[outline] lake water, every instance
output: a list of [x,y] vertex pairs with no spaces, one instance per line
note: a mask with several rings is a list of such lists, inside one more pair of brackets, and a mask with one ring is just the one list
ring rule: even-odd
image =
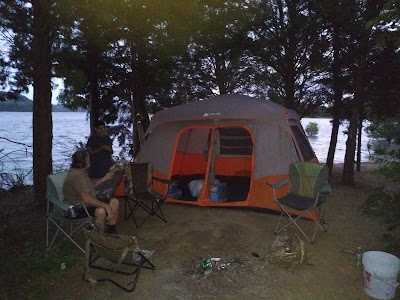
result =
[[[71,153],[73,153],[78,142],[86,143],[87,138],[90,132],[87,114],[83,112],[53,112],[53,164],[55,168],[68,168]],[[32,113],[26,112],[0,112],[0,137],[31,146],[32,144]],[[23,146],[0,138],[0,154],[0,171],[7,172],[25,171],[32,169],[32,148]],[[325,162],[327,155],[329,146],[331,131],[331,127],[330,119],[314,118],[304,118],[300,121],[305,129],[309,122],[314,122],[318,124],[319,132],[317,136],[310,138],[310,142],[320,162]],[[334,162],[340,163],[344,162],[345,148],[347,137],[343,132],[347,129],[347,125],[341,125],[339,133]],[[368,137],[364,134],[362,138],[362,161],[368,161],[369,157],[367,147]],[[119,153],[120,148],[116,141],[114,141],[114,153]]]

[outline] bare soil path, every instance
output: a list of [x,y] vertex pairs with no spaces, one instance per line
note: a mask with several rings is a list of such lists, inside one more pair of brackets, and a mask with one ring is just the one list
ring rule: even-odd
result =
[[[209,208],[169,204],[164,205],[163,210],[169,223],[164,223],[156,218],[150,218],[141,228],[136,229],[132,220],[124,220],[122,209],[118,227],[119,232],[130,235],[136,235],[142,248],[156,250],[151,259],[158,269],[154,271],[142,270],[136,290],[132,293],[128,294],[108,283],[104,283],[93,286],[81,280],[83,262],[62,270],[58,268],[47,275],[35,279],[35,286],[39,289],[44,288],[49,299],[370,299],[363,290],[362,268],[357,268],[354,255],[349,252],[359,246],[363,251],[378,250],[384,251],[384,246],[379,238],[384,231],[379,221],[362,214],[360,208],[371,185],[376,184],[376,179],[366,171],[372,166],[365,164],[362,172],[356,174],[357,182],[356,187],[348,187],[340,184],[340,166],[336,166],[333,181],[334,192],[330,199],[328,216],[329,228],[327,232],[318,231],[315,244],[305,242],[306,260],[301,264],[295,265],[269,260],[268,255],[276,236],[273,232],[279,215],[242,209]],[[21,228],[29,228],[32,233],[32,241],[44,242],[45,219],[30,209],[18,213],[2,198],[0,208],[18,221]],[[214,267],[211,274],[205,276],[201,266],[202,258],[219,257],[225,264],[223,269]],[[313,229],[314,223],[310,221],[302,221],[303,227],[309,231]],[[10,298],[24,295],[24,286]],[[23,253],[23,245],[16,245],[17,253]],[[292,227],[288,232],[289,236],[299,233]],[[25,295],[29,298],[36,298],[31,293]],[[397,291],[396,299],[400,299],[400,291]],[[137,218],[145,216],[138,213]],[[78,256],[82,254],[76,249]]]

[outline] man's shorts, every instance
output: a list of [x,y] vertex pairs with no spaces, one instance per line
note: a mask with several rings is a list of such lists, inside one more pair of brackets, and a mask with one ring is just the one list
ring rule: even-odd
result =
[[[87,214],[85,209],[83,206],[79,204],[79,205],[73,207],[74,213],[72,217],[71,214],[67,215],[66,217],[70,219],[77,219],[86,218],[87,216]],[[94,217],[95,215],[96,207],[90,206],[86,206],[87,211],[89,214],[89,215]],[[110,202],[110,198],[106,198],[102,199],[96,199],[104,203],[108,203],[107,204]]]

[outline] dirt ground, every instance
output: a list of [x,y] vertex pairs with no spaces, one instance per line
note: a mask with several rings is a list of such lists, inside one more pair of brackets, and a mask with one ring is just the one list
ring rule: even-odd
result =
[[[347,187],[340,183],[341,165],[336,165],[332,182],[334,191],[330,198],[328,216],[329,228],[327,232],[318,231],[314,245],[305,241],[306,260],[301,264],[294,265],[275,261],[270,259],[271,246],[277,237],[273,232],[279,216],[272,214],[244,209],[210,208],[180,205],[166,203],[163,208],[167,223],[153,217],[147,220],[138,230],[131,219],[124,220],[124,207],[122,201],[118,229],[120,233],[137,236],[142,249],[156,250],[150,260],[157,266],[155,271],[142,269],[135,292],[127,293],[108,283],[103,283],[93,286],[81,280],[83,263],[54,271],[55,281],[45,277],[37,278],[35,283],[38,288],[46,288],[48,292],[48,299],[369,299],[363,288],[362,268],[356,268],[355,256],[350,252],[359,245],[363,251],[376,250],[384,251],[384,245],[379,238],[384,231],[379,221],[362,214],[360,208],[370,187],[376,180],[366,171],[374,167],[369,164],[363,164],[361,173],[356,173],[356,187]],[[25,211],[19,217],[38,239],[44,243],[45,222],[44,217],[36,221],[28,216],[34,212]],[[211,274],[205,275],[201,265],[202,259],[216,257],[222,260],[213,266]],[[302,226],[309,232],[313,230],[314,223],[310,221],[301,221]],[[291,237],[298,232],[295,227],[290,227],[288,233]],[[137,212],[137,219],[143,218],[144,214]],[[396,294],[396,299],[400,299],[399,287]],[[76,255],[84,255],[77,250]],[[8,200],[2,199],[3,205]],[[130,281],[124,278],[124,282]]]

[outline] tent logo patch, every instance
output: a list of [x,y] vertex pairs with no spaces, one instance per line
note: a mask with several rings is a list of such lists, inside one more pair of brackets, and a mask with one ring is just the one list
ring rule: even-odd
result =
[[212,112],[208,113],[204,113],[203,116],[204,117],[216,116],[223,115],[221,113],[215,112]]

